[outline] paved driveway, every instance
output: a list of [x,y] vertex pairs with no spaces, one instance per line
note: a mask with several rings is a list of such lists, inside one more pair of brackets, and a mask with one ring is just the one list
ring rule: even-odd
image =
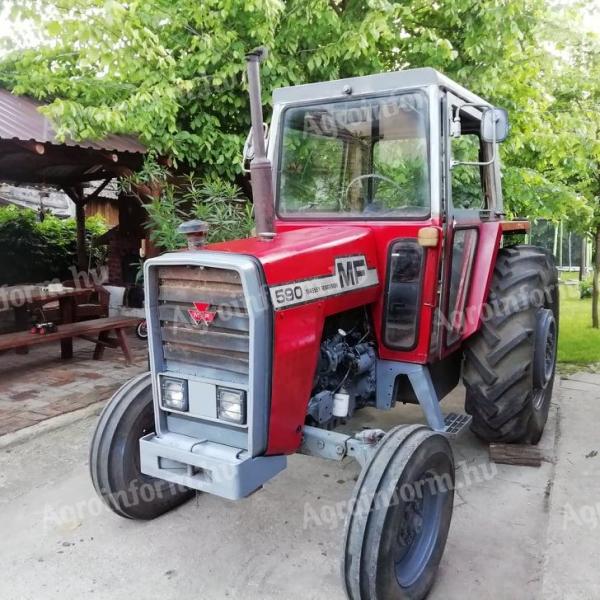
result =
[[[10,599],[98,598],[116,600],[137,598],[190,599],[342,599],[339,565],[343,527],[335,512],[350,495],[359,467],[350,461],[339,464],[302,456],[291,457],[288,469],[250,498],[237,503],[202,495],[179,509],[152,522],[135,522],[121,519],[104,509],[94,496],[87,472],[87,447],[96,418],[88,418],[21,444],[0,450],[0,566],[2,577],[0,597]],[[459,467],[454,516],[447,547],[431,598],[447,600],[482,597],[496,599],[600,598],[598,563],[598,493],[600,489],[600,441],[596,431],[600,413],[600,377],[583,374],[563,383],[561,398],[556,397],[542,445],[558,461],[535,468],[490,465],[486,448],[469,433],[453,446]],[[399,407],[390,414],[364,411],[361,421],[383,427],[402,420],[417,421],[421,416],[415,407]],[[461,409],[462,393],[458,391],[444,403],[444,410]]]

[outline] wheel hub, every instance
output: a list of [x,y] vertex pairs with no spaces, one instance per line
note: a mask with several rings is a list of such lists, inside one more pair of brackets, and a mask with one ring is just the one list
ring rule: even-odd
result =
[[428,480],[432,475],[423,475],[412,484],[417,496],[413,499],[405,502],[402,511],[398,530],[396,546],[393,557],[397,581],[401,587],[408,588],[418,580],[429,560],[437,539],[441,510],[447,491],[435,488]]
[[[403,512],[402,522],[398,532],[398,545],[401,552],[397,560],[399,560],[407,553],[414,542],[420,534],[423,528],[423,499],[416,499],[406,503]],[[402,552],[403,547],[404,551]]]

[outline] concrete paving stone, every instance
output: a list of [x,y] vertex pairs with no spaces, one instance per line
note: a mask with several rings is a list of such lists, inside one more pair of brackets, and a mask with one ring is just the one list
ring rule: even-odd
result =
[[102,379],[104,375],[102,373],[90,371],[79,371],[77,374],[78,379],[80,377],[84,379],[89,379],[93,380]]
[[28,400],[36,397],[40,392],[39,390],[25,390],[27,391],[22,391],[10,394],[8,394],[9,399],[15,401],[19,401]]
[[11,417],[0,420],[0,435],[13,432],[23,428],[28,427],[34,424],[38,421],[28,419],[23,415],[18,415],[20,416]]
[[575,381],[593,384],[594,385],[600,387],[600,375],[596,373],[586,372],[577,373],[571,374],[563,378],[563,382],[567,380],[571,381]]
[[562,385],[565,390],[581,391],[594,393],[598,391],[599,387],[598,385],[593,383],[572,379],[565,379]]
[[39,422],[48,418],[48,416],[40,412],[37,412],[28,410],[20,413],[19,417],[30,422],[32,424]]

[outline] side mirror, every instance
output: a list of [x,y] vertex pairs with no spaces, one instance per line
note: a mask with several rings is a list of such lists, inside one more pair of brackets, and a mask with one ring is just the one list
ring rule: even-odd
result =
[[480,132],[481,138],[484,142],[497,143],[503,142],[508,137],[509,127],[508,113],[505,109],[493,107],[485,109],[482,114],[481,121],[481,128]]

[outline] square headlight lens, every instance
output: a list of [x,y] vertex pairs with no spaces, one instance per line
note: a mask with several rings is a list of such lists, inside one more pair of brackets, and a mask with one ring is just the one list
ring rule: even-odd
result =
[[188,396],[188,389],[187,380],[165,377],[161,377],[161,396],[163,407],[183,412],[188,411],[189,407]]
[[245,424],[246,420],[246,391],[217,387],[217,417],[222,420],[238,424]]

